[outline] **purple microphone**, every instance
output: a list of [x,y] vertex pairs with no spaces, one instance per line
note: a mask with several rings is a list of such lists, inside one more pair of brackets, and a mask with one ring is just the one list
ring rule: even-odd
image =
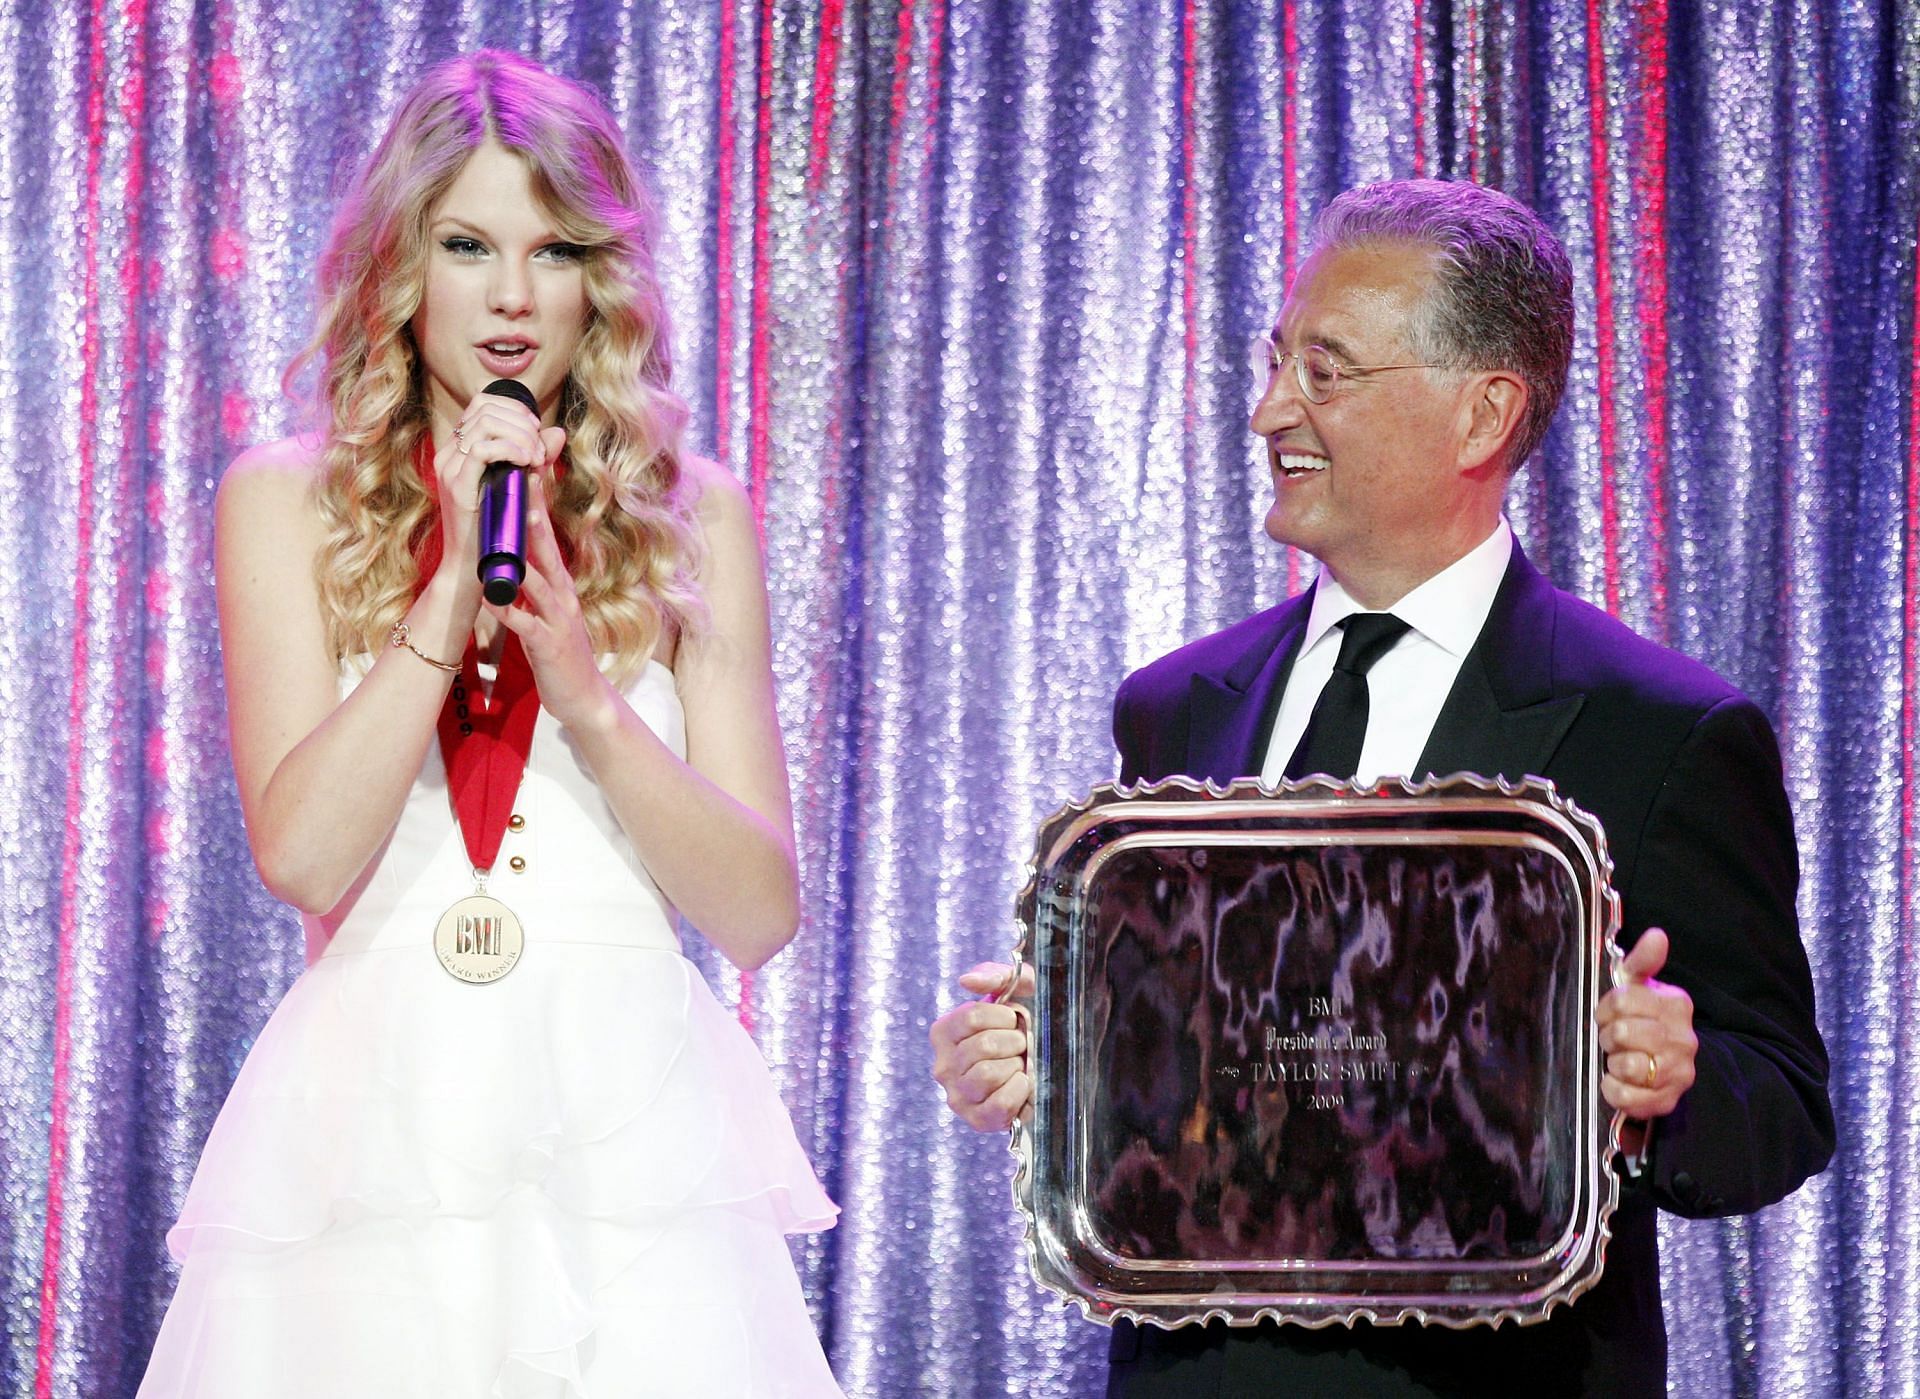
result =
[[[526,470],[520,463],[490,462],[482,474],[478,510],[479,550],[478,575],[486,601],[503,606],[514,602],[525,574],[527,499]],[[524,385],[512,379],[498,379],[483,391],[519,402],[537,415],[538,409],[534,397]]]

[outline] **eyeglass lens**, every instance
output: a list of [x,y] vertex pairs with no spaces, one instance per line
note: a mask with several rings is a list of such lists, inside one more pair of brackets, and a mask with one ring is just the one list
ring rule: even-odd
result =
[[1293,360],[1297,382],[1303,394],[1315,404],[1324,404],[1330,399],[1339,382],[1340,369],[1330,352],[1318,345],[1310,345],[1297,354],[1282,354],[1269,336],[1262,333],[1254,338],[1250,347],[1250,364],[1256,403],[1270,391],[1273,377],[1284,358]]

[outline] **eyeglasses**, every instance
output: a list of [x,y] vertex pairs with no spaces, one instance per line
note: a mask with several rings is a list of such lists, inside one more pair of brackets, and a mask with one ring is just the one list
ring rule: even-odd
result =
[[1300,391],[1309,401],[1316,404],[1326,404],[1337,390],[1343,377],[1357,377],[1390,370],[1437,368],[1434,364],[1398,364],[1363,366],[1340,363],[1326,347],[1314,344],[1298,352],[1281,351],[1267,332],[1253,338],[1248,350],[1256,404],[1270,392],[1274,377],[1287,360],[1292,359]]

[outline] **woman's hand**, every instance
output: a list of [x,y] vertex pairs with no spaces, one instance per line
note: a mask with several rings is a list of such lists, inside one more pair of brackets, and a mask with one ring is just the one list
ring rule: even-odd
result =
[[569,736],[644,866],[667,899],[740,969],[752,970],[784,947],[798,928],[800,914],[789,791],[775,703],[766,593],[752,503],[740,483],[714,463],[683,458],[706,548],[700,576],[707,624],[679,640],[672,654],[672,681],[685,722],[683,758],[600,676],[577,616],[578,602],[558,560],[543,494],[532,512],[526,606],[509,619],[536,668],[543,706],[569,726]]
[[542,428],[537,417],[514,399],[483,392],[471,399],[452,431],[437,446],[434,459],[443,546],[439,575],[454,578],[461,586],[460,596],[478,598],[478,508],[481,479],[489,463],[510,462],[524,466],[532,477],[557,458],[567,436],[561,427]]
[[572,732],[605,728],[617,721],[617,709],[625,703],[598,667],[574,583],[561,554],[547,504],[547,485],[558,444],[542,470],[529,473],[529,491],[526,572],[516,601],[508,606],[484,606],[519,637],[532,669],[542,706]]

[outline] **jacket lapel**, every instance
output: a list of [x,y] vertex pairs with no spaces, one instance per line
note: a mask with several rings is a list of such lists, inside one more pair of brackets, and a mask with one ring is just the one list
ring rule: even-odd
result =
[[1464,661],[1415,770],[1420,776],[1470,772],[1513,779],[1543,772],[1584,704],[1583,695],[1553,696],[1553,648],[1557,601],[1555,591],[1531,565],[1516,541],[1509,567],[1478,639]]
[[1220,671],[1196,671],[1191,680],[1187,762],[1182,770],[1193,777],[1223,783],[1260,772],[1266,742],[1311,609],[1312,588],[1273,609],[1270,625]]

